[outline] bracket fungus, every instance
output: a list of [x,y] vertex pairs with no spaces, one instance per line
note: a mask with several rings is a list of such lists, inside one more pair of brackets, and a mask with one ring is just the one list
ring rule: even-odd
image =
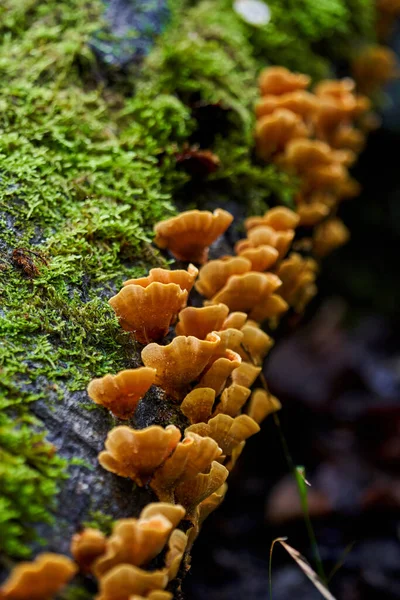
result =
[[268,94],[261,97],[257,102],[255,106],[255,113],[257,119],[270,114],[276,110],[281,108],[286,109],[300,116],[307,121],[318,109],[319,103],[318,98],[313,94],[303,89],[292,91],[279,95]]
[[279,291],[281,295],[295,311],[299,313],[303,312],[307,304],[315,295],[317,291],[315,283],[316,275],[318,268],[316,261],[311,258],[303,258],[299,253],[291,253],[289,257],[282,262],[277,272],[282,281],[282,285]]
[[196,388],[186,395],[180,406],[182,412],[189,420],[192,424],[200,422],[206,422],[211,414],[215,399],[215,390],[207,387],[203,387],[201,388]]
[[273,339],[259,328],[246,323],[246,325],[241,330],[243,335],[242,346],[245,351],[241,355],[243,360],[248,360],[250,356],[250,360],[257,366],[262,365],[264,358],[272,347],[274,343]]
[[251,262],[251,271],[259,271],[261,272],[269,269],[275,264],[279,257],[279,252],[273,246],[267,245],[262,245],[256,248],[246,248],[240,252],[240,256],[241,256],[247,259]]
[[235,311],[230,313],[223,323],[222,330],[225,330],[230,328],[238,330],[242,328],[245,323],[247,319],[247,313],[238,311]]
[[291,72],[291,71],[284,67],[278,66],[266,67],[261,73],[259,79],[259,86],[262,95],[272,94],[273,95],[279,95],[298,90],[303,90],[307,88],[311,81],[310,77],[304,74]]
[[180,483],[175,490],[175,497],[178,502],[184,506],[187,512],[187,518],[191,520],[195,520],[198,505],[212,494],[224,484],[229,474],[227,469],[219,462],[213,461],[209,473],[199,473],[195,478]]
[[315,254],[320,257],[323,257],[347,242],[350,236],[349,230],[347,228],[341,220],[336,218],[332,218],[322,222],[314,229],[313,244],[313,249]]
[[161,346],[155,343],[150,344],[143,349],[142,354],[142,359],[145,365],[156,369],[157,373],[156,378],[156,384],[173,396],[178,397],[187,387],[192,382],[198,378],[209,362],[216,354],[221,341],[219,336],[213,333],[207,335],[204,341],[192,336],[179,336],[173,339],[171,343],[165,346]]
[[107,541],[106,552],[96,560],[93,566],[93,571],[97,578],[100,578],[114,567],[120,564],[130,564],[136,566],[141,566],[146,564],[161,552],[165,545],[173,529],[173,525],[164,515],[158,514],[147,519],[141,518],[137,519],[131,518],[118,520],[115,524],[111,535]]
[[210,261],[201,268],[199,273],[199,277],[195,285],[196,290],[206,298],[210,298],[216,294],[226,283],[232,275],[239,275],[247,272],[251,270],[251,261],[242,256],[238,256],[225,259],[219,259]]
[[21,562],[14,568],[9,577],[3,584],[0,589],[0,596],[2,600],[51,600],[55,594],[61,590],[72,578],[75,574],[77,570],[76,566],[72,560],[65,556],[53,553],[44,553],[37,556],[33,562]]
[[138,367],[140,368],[125,370],[120,372],[115,375],[108,374],[101,378],[95,379],[90,382],[88,388],[88,395],[94,402],[103,406],[110,410],[114,415],[122,419],[129,419],[134,413],[138,403],[155,381],[156,371],[148,367]]
[[99,581],[99,593],[94,600],[130,600],[133,595],[146,596],[153,590],[161,590],[165,588],[168,582],[168,576],[165,570],[158,570],[149,572],[129,564],[121,564],[108,571]]
[[308,133],[308,129],[300,116],[287,109],[279,108],[271,114],[262,116],[256,123],[255,132],[256,146],[258,155],[265,161],[269,160],[273,155],[282,151],[290,140],[307,137]]
[[247,413],[256,423],[261,424],[264,419],[269,415],[281,409],[281,404],[277,398],[263,389],[259,388],[253,391],[247,410]]
[[175,283],[166,284],[157,282],[153,282],[146,287],[131,284],[126,286],[116,295],[110,299],[109,303],[115,311],[121,326],[124,330],[132,332],[137,340],[143,344],[160,339],[166,335],[173,320],[186,303],[188,292]]
[[153,473],[170,455],[177,445],[181,437],[179,429],[173,425],[169,425],[165,428],[155,425],[140,430],[136,430],[125,426],[114,427],[108,434],[105,444],[106,450],[99,453],[99,461],[103,468],[120,476],[132,479],[141,487],[145,484]]
[[242,362],[240,366],[235,369],[232,373],[232,380],[235,384],[250,388],[261,372],[261,367],[259,367],[247,362]]
[[158,268],[154,268],[150,270],[149,275],[145,277],[128,280],[122,284],[125,286],[133,284],[142,286],[143,287],[148,287],[152,282],[157,282],[165,284],[172,283],[177,284],[182,290],[186,290],[189,294],[193,286],[199,271],[193,264],[189,264],[188,269],[184,270],[179,269],[173,270]]
[[199,435],[210,437],[215,440],[225,456],[231,455],[234,448],[241,443],[259,431],[260,429],[257,423],[247,415],[240,415],[234,418],[223,414],[219,414],[205,423],[201,423],[196,425],[192,425],[186,429],[186,433],[193,432]]
[[155,472],[152,478],[150,485],[157,495],[160,500],[164,502],[174,502],[174,490],[179,483],[192,479],[198,474],[210,468],[211,463],[218,458],[223,453],[214,440],[208,437],[202,437],[194,433],[188,432],[183,440],[177,446],[172,456],[165,461]]
[[86,528],[82,531],[77,533],[72,537],[70,549],[75,562],[79,565],[81,572],[90,572],[93,563],[98,558],[106,551],[107,540],[103,533],[97,529],[91,528]]
[[[266,245],[270,245],[277,249],[280,259],[287,253],[294,238],[295,234],[293,230],[275,231],[272,227],[263,225],[252,227],[248,233],[246,242],[247,244],[247,248],[256,247]],[[238,252],[242,251],[239,242],[236,246]]]
[[286,207],[278,206],[269,210],[261,217],[250,217],[245,220],[245,225],[247,232],[254,227],[261,225],[269,227],[276,231],[283,231],[295,229],[299,223],[299,218],[296,212],[293,211]]
[[230,386],[225,388],[221,395],[220,400],[214,412],[213,417],[221,413],[232,417],[236,417],[246,402],[250,394],[250,390],[246,387],[232,382]]
[[165,559],[165,565],[168,575],[169,582],[170,581],[176,578],[185,552],[188,542],[188,537],[183,531],[176,529],[171,535],[168,545],[168,550]]
[[182,212],[177,216],[160,222],[155,225],[154,230],[156,235],[154,240],[156,245],[161,248],[167,248],[178,260],[191,261],[202,265],[207,259],[209,246],[226,231],[233,219],[232,215],[226,211],[221,209],[216,209],[213,213],[206,211],[193,210]]
[[202,376],[196,387],[198,388],[204,387],[213,389],[217,396],[221,393],[225,386],[227,380],[235,369],[241,364],[241,358],[238,353],[226,349],[224,357],[217,358],[206,372]]
[[249,272],[242,275],[233,275],[226,284],[208,303],[215,304],[222,302],[228,306],[233,311],[251,312],[252,308],[257,304],[264,301],[270,295],[281,285],[281,281],[276,275],[271,273]]
[[229,313],[229,308],[223,304],[214,305],[199,308],[193,307],[188,307],[183,309],[179,314],[179,321],[176,326],[175,329],[177,335],[194,336],[200,339],[205,339],[208,333],[221,329],[223,324]]

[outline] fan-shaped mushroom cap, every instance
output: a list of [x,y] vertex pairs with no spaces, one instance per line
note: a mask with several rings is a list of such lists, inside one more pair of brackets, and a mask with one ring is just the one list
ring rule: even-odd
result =
[[257,226],[251,229],[248,234],[248,241],[252,247],[256,247],[264,245],[271,245],[277,249],[280,257],[281,258],[287,253],[293,240],[295,233],[293,230],[280,231],[276,231],[271,227],[263,225],[264,226]]
[[247,259],[243,257],[232,257],[228,259],[218,259],[209,262],[200,269],[199,278],[195,285],[197,291],[207,298],[211,298],[216,293],[223,287],[231,276],[245,273],[251,270],[251,262]]
[[141,399],[155,381],[156,371],[148,367],[140,367],[140,368],[121,371],[115,375],[108,374],[101,378],[95,379],[90,382],[88,388],[88,395],[94,402],[108,408],[115,415],[123,419],[127,419],[132,416],[140,399]]
[[106,538],[102,532],[97,529],[91,528],[86,528],[81,532],[77,533],[72,537],[70,549],[75,562],[79,565],[81,571],[86,572],[90,571],[93,562],[106,551]]
[[292,72],[284,67],[274,66],[265,68],[260,74],[259,83],[261,94],[265,95],[269,94],[278,95],[284,94],[298,90],[303,90],[307,88],[311,80],[309,76],[303,74]]
[[198,505],[212,494],[223,485],[227,478],[228,472],[226,468],[218,462],[214,461],[211,466],[210,472],[206,474],[200,473],[194,478],[181,483],[177,487],[175,491],[175,498],[187,509],[187,518],[193,519]]
[[[221,343],[218,349],[219,357],[226,357],[226,350],[231,350],[235,353],[241,354],[240,353],[241,344],[243,339],[243,334],[240,330],[232,328],[228,328],[221,331],[216,332],[221,339]],[[235,359],[231,354],[230,359],[235,360]]]
[[214,361],[211,366],[202,376],[196,388],[210,388],[214,390],[217,396],[221,393],[225,386],[226,382],[233,370],[237,368],[241,363],[241,357],[237,353],[230,350],[225,350],[225,357],[221,357]]
[[349,77],[339,79],[326,79],[319,82],[314,88],[314,92],[317,97],[322,97],[327,96],[340,99],[338,98],[347,97],[348,93],[353,93],[355,89],[355,81]]
[[71,559],[63,555],[52,553],[42,553],[32,562],[22,562],[13,568],[10,575],[0,588],[0,596],[2,600],[50,600],[57,592],[61,590],[75,574],[77,570],[76,566]]
[[316,255],[320,257],[325,256],[348,241],[350,235],[349,231],[340,219],[333,218],[319,224],[315,229],[313,240],[313,249]]
[[279,256],[279,252],[273,246],[267,245],[263,245],[256,248],[249,248],[242,250],[240,255],[247,259],[251,261],[251,271],[259,271],[261,272],[270,269],[274,265],[277,260]]
[[235,311],[230,313],[223,323],[222,330],[225,330],[230,328],[234,329],[239,330],[243,327],[247,319],[247,314],[239,311]]
[[229,308],[223,304],[214,305],[198,308],[192,307],[188,307],[182,310],[179,314],[179,321],[175,328],[176,335],[194,336],[200,339],[204,339],[209,333],[220,329],[229,312]]
[[129,564],[121,564],[116,566],[106,573],[99,581],[99,594],[95,600],[129,600],[130,596],[135,595],[147,596],[147,594],[153,590],[159,590],[165,588],[168,582],[168,576],[165,570],[161,570],[149,572]]
[[170,581],[176,578],[188,543],[188,537],[184,532],[179,530],[175,530],[172,534],[169,541],[169,547],[168,551],[166,555],[165,562],[166,568],[168,572],[168,577],[169,581]]
[[190,551],[194,542],[198,535],[202,524],[207,517],[222,503],[226,494],[228,487],[227,483],[224,483],[221,487],[199,504],[197,512],[197,519],[193,526],[187,531],[188,541],[187,549]]
[[278,272],[283,282],[279,292],[285,300],[299,313],[303,311],[306,305],[315,294],[317,290],[315,285],[316,273],[318,268],[317,264],[313,259],[307,258],[303,258],[300,254],[292,253],[289,258],[285,259],[279,267]]
[[232,372],[232,379],[233,383],[249,388],[251,387],[254,382],[257,378],[261,371],[261,367],[258,367],[246,362],[242,362],[241,365]]
[[295,229],[300,221],[297,213],[285,207],[279,206],[269,210],[261,217],[250,217],[245,220],[245,225],[247,232],[254,227],[261,225],[269,227],[276,231],[282,231]]
[[225,388],[221,395],[220,401],[216,408],[213,417],[221,413],[235,418],[246,402],[250,394],[250,390],[246,387],[233,383],[229,387]]
[[261,117],[256,123],[255,132],[256,146],[258,155],[264,160],[268,160],[274,154],[282,151],[290,140],[307,137],[308,130],[301,117],[286,109],[277,109],[272,114]]
[[161,552],[165,545],[173,529],[172,523],[163,515],[159,514],[147,519],[121,519],[115,523],[112,534],[107,542],[107,552],[97,559],[93,567],[93,571],[97,578],[101,577],[107,572],[117,565],[124,564],[128,564],[139,566],[146,564]]
[[[256,365],[262,365],[264,358],[272,347],[274,342],[273,339],[259,328],[247,324],[242,328],[243,338],[242,345],[243,347],[249,355],[252,361]],[[246,360],[246,353],[243,352],[242,359]]]
[[145,287],[138,285],[127,285],[115,296],[111,298],[109,302],[116,314],[123,329],[133,333],[138,341],[143,344],[160,339],[166,335],[173,319],[186,303],[188,292],[182,289],[175,283],[166,284],[154,282]]
[[321,202],[311,202],[310,204],[302,203],[298,205],[298,214],[300,218],[300,223],[302,226],[311,227],[315,225],[324,219],[329,215],[330,211],[329,207]]
[[179,429],[171,424],[165,428],[155,425],[139,430],[132,429],[126,426],[120,426],[112,429],[108,434],[105,445],[106,450],[99,454],[99,462],[105,469],[121,476],[131,478],[140,486],[144,485],[155,470],[165,461],[175,448],[181,437]]
[[224,233],[231,223],[233,219],[232,215],[226,211],[221,209],[216,209],[213,213],[206,211],[193,210],[184,212],[176,217],[157,223],[154,228],[156,236],[155,239],[155,244],[161,248],[167,248],[178,260],[191,261],[202,264],[207,260],[208,252],[208,247],[220,236]]
[[359,89],[365,92],[370,93],[383,86],[388,81],[399,76],[396,54],[388,47],[376,45],[372,45],[367,47],[353,60],[352,67],[353,74],[357,82]]
[[173,454],[154,474],[150,485],[160,499],[173,502],[174,498],[174,490],[177,485],[183,481],[194,478],[197,474],[209,469],[212,462],[220,456],[222,452],[217,443],[212,439],[208,437],[202,437],[194,433],[188,432],[183,441],[178,444]]
[[173,283],[179,285],[181,289],[190,292],[193,286],[199,270],[192,264],[189,265],[187,270],[171,270],[160,268],[155,268],[151,269],[148,276],[129,280],[123,283],[124,286],[132,284],[139,285],[146,288],[151,283],[156,282],[165,283],[163,284]]
[[337,163],[333,163],[325,166],[316,166],[311,168],[307,171],[306,186],[308,189],[317,190],[328,190],[338,192],[348,178],[348,170],[342,165]]
[[278,318],[289,309],[289,305],[280,295],[276,294],[272,294],[262,302],[258,304],[254,307],[250,313],[250,317],[256,322],[261,323],[269,319],[274,319]]
[[234,418],[223,414],[219,414],[208,421],[208,424],[202,423],[193,425],[186,429],[186,432],[193,432],[199,435],[213,438],[222,450],[223,454],[227,456],[231,455],[234,448],[239,444],[258,432],[260,428],[256,422],[246,415],[240,415]]
[[332,150],[329,145],[324,142],[319,140],[303,139],[296,139],[289,142],[282,157],[283,164],[298,173],[305,173],[311,168],[319,166],[326,166],[332,164]]
[[247,413],[256,423],[261,424],[264,419],[269,415],[281,409],[281,404],[277,398],[267,392],[263,389],[260,388],[253,391],[247,411]]
[[173,594],[164,590],[153,590],[155,591],[151,591],[148,595],[144,596],[134,595],[129,597],[129,600],[173,600]]
[[263,301],[277,289],[281,284],[280,280],[276,275],[269,273],[250,272],[242,275],[235,275],[231,277],[223,288],[214,296],[210,302],[214,304],[222,302],[228,306],[233,311],[250,311],[258,303]]
[[220,342],[219,336],[214,333],[210,333],[205,340],[200,340],[192,336],[187,337],[181,336],[174,338],[172,342],[166,346],[161,346],[154,343],[145,347],[142,352],[142,359],[145,365],[156,369],[157,373],[156,380],[156,384],[172,395],[178,396],[184,391],[188,384],[198,378],[212,357],[217,353]]
[[343,125],[335,129],[330,138],[330,144],[335,148],[347,148],[351,150],[356,153],[360,153],[364,147],[365,143],[365,134],[356,128],[349,125]]
[[185,509],[181,505],[168,503],[164,502],[155,502],[149,504],[145,506],[140,515],[140,519],[148,519],[157,515],[161,515],[167,518],[172,524],[173,528],[176,528],[179,523],[185,515]]
[[203,387],[201,388],[196,388],[186,395],[181,404],[181,411],[189,420],[192,424],[195,423],[207,421],[211,413],[215,400],[215,390],[207,387]]
[[297,90],[277,96],[275,95],[265,95],[256,103],[255,110],[256,118],[258,119],[265,115],[271,114],[277,109],[284,108],[306,119],[310,117],[317,110],[319,102],[317,97],[313,94],[304,90]]

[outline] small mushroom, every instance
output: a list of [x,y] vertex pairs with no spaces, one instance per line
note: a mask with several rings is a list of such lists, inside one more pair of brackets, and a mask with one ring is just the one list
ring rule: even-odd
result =
[[352,66],[352,71],[357,83],[359,89],[364,92],[370,94],[374,92],[385,85],[389,80],[398,78],[399,73],[396,54],[386,46],[372,45],[363,49],[353,61]]
[[211,366],[202,376],[196,387],[200,388],[204,387],[213,389],[217,396],[221,393],[225,386],[227,380],[231,374],[241,363],[241,357],[237,353],[230,350],[225,350],[225,357],[221,357],[214,361]]
[[219,330],[222,326],[229,312],[229,308],[223,304],[214,305],[198,308],[192,307],[188,307],[182,310],[179,314],[179,321],[176,326],[175,329],[177,335],[194,336],[200,339],[205,339],[208,333]]
[[319,224],[315,229],[313,239],[313,249],[315,254],[319,257],[323,257],[330,253],[334,250],[343,245],[349,240],[350,235],[349,231],[341,220],[336,218],[332,218]]
[[230,327],[217,332],[216,333],[221,339],[221,343],[218,349],[218,353],[220,357],[225,357],[227,349],[239,354],[243,338],[243,334],[240,330]]
[[276,110],[271,114],[263,116],[256,122],[255,133],[256,147],[259,157],[265,161],[270,160],[272,156],[284,150],[287,143],[291,140],[299,138],[304,138],[308,136],[308,129],[301,117],[289,110],[281,108]]
[[297,210],[300,220],[300,225],[307,227],[312,227],[314,226],[323,220],[329,215],[330,211],[329,207],[321,202],[312,202],[308,204],[304,203],[299,204]]
[[249,217],[245,222],[246,231],[248,231],[254,227],[261,225],[269,227],[276,231],[283,231],[292,230],[296,228],[299,222],[299,218],[296,212],[282,206],[278,206],[271,209],[266,212],[263,217]]
[[317,291],[315,283],[316,275],[318,267],[317,263],[311,258],[303,258],[300,254],[292,253],[289,257],[282,262],[277,272],[283,283],[280,289],[280,294],[297,313],[303,312],[307,304],[315,295]]
[[255,306],[250,313],[251,318],[258,323],[262,323],[262,322],[270,319],[275,320],[285,313],[289,308],[288,304],[280,295],[276,294],[272,294],[264,300]]
[[106,538],[102,532],[97,529],[91,528],[85,528],[82,532],[76,533],[72,538],[70,549],[75,562],[79,565],[81,571],[85,573],[90,572],[93,562],[106,551]]
[[231,276],[245,273],[251,270],[251,262],[246,258],[238,256],[240,257],[231,257],[227,259],[219,259],[210,261],[200,269],[199,277],[195,286],[197,291],[207,298],[211,298],[213,296],[224,286]]
[[110,410],[114,415],[122,419],[129,419],[134,413],[138,403],[155,381],[156,371],[148,367],[141,367],[136,369],[131,369],[122,371],[115,375],[108,374],[101,378],[95,379],[90,382],[88,388],[88,395],[94,402],[103,406]]
[[187,509],[187,518],[191,520],[195,519],[197,506],[223,485],[227,479],[228,473],[227,469],[219,463],[214,461],[208,474],[200,473],[194,478],[183,482],[178,485],[175,491],[175,499]]
[[269,269],[274,265],[277,260],[279,256],[279,252],[273,246],[267,245],[262,245],[256,248],[249,248],[242,250],[240,255],[250,260],[251,264],[251,270],[263,272]]
[[259,375],[261,371],[261,367],[256,366],[250,363],[242,362],[241,365],[232,372],[232,379],[233,383],[249,388],[250,388]]
[[294,238],[295,232],[292,230],[280,231],[276,231],[270,226],[263,225],[261,226],[257,226],[251,229],[248,234],[248,240],[247,240],[251,247],[257,247],[265,245],[270,245],[277,249],[279,254],[279,258],[281,258],[287,253]]
[[165,569],[149,572],[129,564],[121,564],[116,566],[106,573],[99,581],[99,593],[94,600],[130,600],[131,596],[137,595],[146,597],[151,591],[164,589],[168,582],[168,576]]
[[141,278],[131,279],[123,283],[124,286],[133,284],[142,286],[147,288],[150,283],[157,282],[166,284],[171,283],[177,284],[183,290],[190,292],[193,286],[199,271],[193,264],[190,263],[187,270],[171,270],[160,268],[155,268],[151,269],[148,276]]
[[161,501],[174,502],[174,490],[178,484],[189,479],[193,479],[196,475],[210,468],[211,463],[221,455],[221,450],[216,442],[212,439],[208,437],[202,437],[194,433],[188,432],[182,442],[181,441],[177,446],[174,452],[170,458],[166,460],[160,468],[156,470],[152,478],[150,485]]
[[223,414],[219,414],[208,421],[208,424],[202,423],[193,425],[186,429],[186,433],[191,432],[197,433],[198,435],[210,437],[216,441],[218,445],[222,450],[223,454],[227,456],[231,455],[234,448],[239,444],[258,432],[260,428],[256,422],[246,415],[240,415],[234,418]]
[[8,578],[2,585],[0,589],[0,596],[2,600],[49,600],[69,582],[75,574],[77,570],[76,566],[71,559],[63,555],[52,553],[42,553],[37,556],[33,562],[22,562],[13,568]]
[[218,209],[213,212],[194,210],[184,212],[177,216],[161,222],[157,223],[154,228],[156,236],[154,241],[157,246],[161,248],[167,248],[178,260],[189,261],[202,264],[207,260],[209,246],[220,236],[224,233],[231,223],[233,219],[232,215],[223,209]]
[[182,412],[189,420],[192,424],[200,422],[206,422],[211,413],[215,400],[215,390],[207,387],[203,387],[201,388],[196,388],[186,395],[180,406]]
[[264,419],[269,415],[281,409],[281,404],[277,398],[266,391],[266,390],[260,388],[253,391],[247,411],[247,413],[256,423],[261,424]]
[[173,396],[178,397],[182,393],[184,393],[189,383],[195,381],[200,375],[214,355],[216,355],[220,344],[220,337],[214,333],[207,334],[206,340],[200,340],[192,336],[179,336],[173,339],[171,343],[165,346],[161,346],[154,343],[145,347],[142,352],[142,359],[145,365],[156,369],[157,373],[156,378],[156,384]]
[[97,559],[93,567],[93,571],[97,578],[101,578],[106,573],[116,566],[122,564],[130,564],[136,566],[141,566],[148,563],[161,552],[168,540],[173,529],[173,524],[164,516],[160,514],[144,519],[145,518],[134,519],[136,518],[121,519],[115,523],[112,534],[107,542],[107,549],[105,553]]
[[244,360],[248,359],[247,352],[251,360],[256,366],[262,365],[264,358],[272,347],[274,342],[273,339],[259,328],[246,324],[242,329],[243,337],[242,346],[246,352],[241,355]]
[[223,288],[208,302],[215,304],[222,302],[228,306],[233,311],[238,311],[249,312],[257,304],[263,301],[277,289],[281,285],[281,281],[276,275],[269,273],[249,272],[242,275],[235,275],[231,277]]
[[138,285],[127,285],[115,296],[110,299],[109,303],[115,311],[121,326],[124,330],[132,332],[137,340],[143,344],[160,339],[166,335],[173,320],[177,314],[186,303],[188,292],[181,289],[179,285],[172,283],[167,284],[154,282],[145,287]]
[[262,95],[272,94],[275,95],[279,95],[284,94],[298,90],[305,90],[309,85],[311,80],[309,76],[303,74],[291,72],[286,67],[274,66],[265,68],[260,74],[259,83],[260,90]]
[[262,96],[256,104],[255,109],[256,118],[258,119],[265,115],[271,114],[277,109],[281,108],[289,110],[306,120],[313,116],[319,105],[318,99],[313,93],[301,89],[282,94],[278,96],[270,94]]
[[164,502],[154,502],[145,506],[143,510],[141,511],[140,516],[141,519],[148,519],[154,516],[158,515],[162,515],[168,519],[172,524],[174,529],[176,528],[185,515],[185,509],[181,505],[168,503]]
[[185,552],[188,542],[188,536],[182,531],[175,529],[171,535],[168,545],[168,550],[165,559],[165,564],[168,574],[168,579],[170,581],[176,578]]
[[140,430],[136,430],[125,426],[114,427],[108,434],[105,444],[106,450],[99,454],[99,461],[103,468],[120,476],[132,479],[141,487],[145,484],[153,473],[171,454],[181,438],[181,433],[177,427],[170,425],[165,428],[155,425]]
[[225,320],[221,329],[225,330],[230,328],[238,330],[241,330],[247,319],[247,314],[239,311],[234,311],[236,312],[231,312]]
[[232,417],[236,417],[246,402],[250,394],[250,390],[246,387],[232,382],[230,386],[225,388],[221,395],[220,401],[215,410],[213,417],[221,413]]

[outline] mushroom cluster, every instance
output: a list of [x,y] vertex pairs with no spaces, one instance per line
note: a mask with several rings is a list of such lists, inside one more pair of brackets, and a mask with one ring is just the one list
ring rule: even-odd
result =
[[[326,227],[331,228],[330,220],[335,218],[337,206],[343,199],[355,196],[359,191],[358,183],[349,175],[349,167],[353,164],[364,145],[366,130],[375,119],[370,110],[370,101],[366,96],[356,93],[355,83],[351,78],[321,81],[309,92],[310,78],[305,75],[291,72],[283,67],[268,67],[261,74],[259,83],[261,96],[255,107],[257,121],[255,132],[257,152],[262,160],[274,163],[300,179],[300,191],[295,199],[301,227],[315,227],[312,241],[314,254],[318,256],[324,255],[346,241],[349,235],[344,225],[337,218],[333,227],[337,233],[338,221],[341,228],[340,235],[335,235],[331,245],[327,242],[321,247],[320,240]],[[383,78],[391,77],[394,71],[393,58],[383,51],[375,49],[373,59],[383,65],[379,71]],[[366,78],[363,73],[367,71],[369,82],[371,70],[366,64],[371,64],[372,58],[364,54],[354,65],[354,71],[361,89],[365,90],[363,83]],[[379,73],[375,76],[378,84]]]
[[[207,262],[209,246],[226,231],[234,218],[227,211],[188,211],[155,225],[155,243],[179,260],[199,264],[200,270],[190,263],[186,270],[152,269],[147,277],[127,280],[120,292],[109,300],[121,325],[141,347],[142,366],[95,379],[88,386],[88,396],[126,422],[110,430],[98,460],[104,469],[152,490],[160,501],[146,506],[138,518],[117,520],[109,538],[96,529],[83,529],[72,538],[71,553],[75,561],[57,554],[41,554],[32,562],[18,565],[0,589],[1,600],[51,600],[78,570],[98,580],[98,600],[172,600],[172,594],[164,588],[176,577],[186,551],[191,547],[205,518],[224,500],[228,476],[250,436],[258,432],[261,421],[281,408],[279,400],[269,393],[261,372],[263,363],[274,342],[262,328],[264,324],[272,329],[289,309],[301,314],[316,292],[317,259],[348,240],[348,231],[334,213],[341,199],[355,194],[358,187],[347,171],[363,145],[365,121],[369,114],[369,100],[355,93],[353,80],[322,81],[310,93],[308,77],[274,66],[261,73],[260,86],[262,97],[257,106],[256,146],[259,156],[296,175],[301,183],[296,212],[284,207],[271,208],[263,215],[245,220],[246,237],[235,244],[235,254]],[[187,427],[153,425],[142,429],[135,428],[135,410],[152,385],[179,407]],[[204,298],[202,307],[186,306],[193,285]],[[295,241],[297,228],[313,228],[311,237]],[[312,250],[313,257],[301,254],[301,249]],[[360,78],[364,66],[358,63]],[[186,526],[178,529],[182,519]]]

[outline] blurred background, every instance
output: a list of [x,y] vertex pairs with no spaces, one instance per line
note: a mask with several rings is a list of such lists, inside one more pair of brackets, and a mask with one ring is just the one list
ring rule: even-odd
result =
[[[326,260],[319,281],[319,295],[309,307],[303,323],[293,331],[280,331],[280,340],[267,361],[265,372],[270,387],[283,403],[280,422],[294,465],[305,465],[307,480],[312,484],[308,489],[309,509],[321,556],[332,593],[341,600],[400,599],[400,267],[400,83],[396,80],[386,87],[381,113],[382,127],[373,133],[354,171],[364,190],[360,198],[342,205],[340,215],[352,233],[351,242]],[[191,600],[261,600],[268,597],[268,568],[271,543],[276,537],[287,536],[289,543],[315,564],[295,482],[285,458],[279,432],[273,418],[269,417],[258,435],[249,441],[230,479],[230,492],[219,510],[209,517],[194,548],[191,571],[186,580],[186,590]],[[322,597],[285,551],[277,544],[273,553],[272,578],[274,600],[311,600]],[[399,55],[400,30],[398,26],[389,42]]]

